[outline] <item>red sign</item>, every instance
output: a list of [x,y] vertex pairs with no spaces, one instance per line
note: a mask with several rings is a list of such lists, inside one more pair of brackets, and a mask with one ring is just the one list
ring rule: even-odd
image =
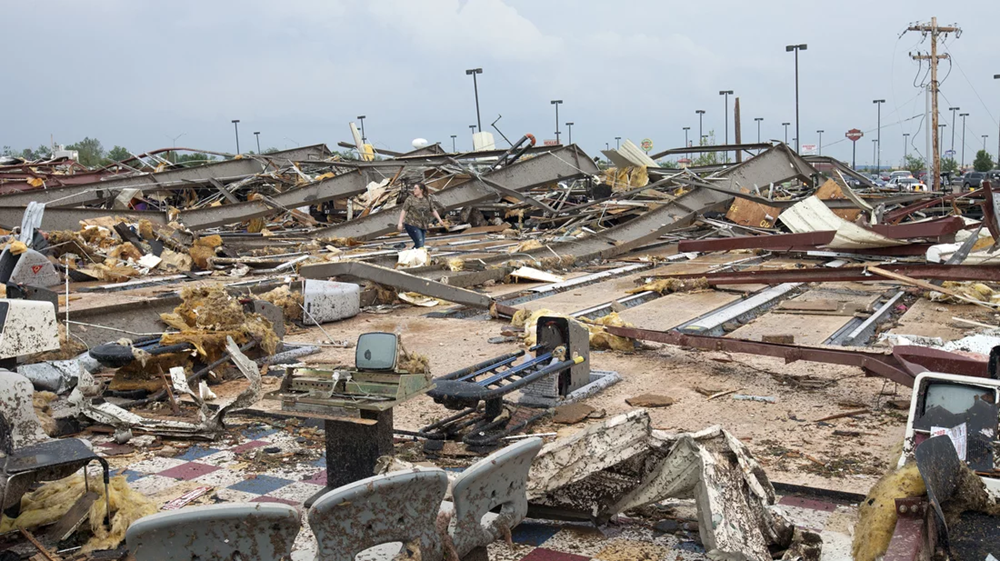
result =
[[31,268],[33,274],[37,274],[43,267],[43,265],[32,265]]
[[845,134],[846,138],[850,139],[851,141],[855,142],[859,140],[863,137],[863,132],[858,129],[851,129]]
[[552,139],[548,139],[543,141],[543,145],[546,146],[558,146],[560,145],[559,141]]

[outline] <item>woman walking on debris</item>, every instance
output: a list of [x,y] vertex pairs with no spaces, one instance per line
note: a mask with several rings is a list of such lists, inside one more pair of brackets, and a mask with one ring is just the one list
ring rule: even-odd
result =
[[399,232],[405,230],[414,242],[414,249],[424,247],[426,233],[432,222],[432,217],[437,219],[442,227],[446,227],[439,213],[443,208],[431,198],[424,183],[417,182],[412,185],[412,194],[405,200],[399,218],[397,228]]

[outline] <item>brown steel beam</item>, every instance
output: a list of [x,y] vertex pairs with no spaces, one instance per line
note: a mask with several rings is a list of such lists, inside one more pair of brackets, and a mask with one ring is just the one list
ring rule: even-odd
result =
[[685,240],[678,243],[678,252],[700,252],[725,251],[739,249],[787,249],[795,247],[824,245],[832,241],[837,231],[833,230],[802,233],[753,236],[745,236],[698,240]]
[[982,194],[983,190],[979,189],[968,193],[959,193],[933,198],[929,200],[917,203],[886,213],[883,217],[883,221],[888,224],[896,224],[906,217],[914,213],[934,206],[941,203],[950,202],[958,198],[969,197],[971,198]]
[[[839,282],[862,281],[882,281],[883,278],[868,273],[865,267],[845,267],[839,268],[784,269],[688,274],[669,274],[653,275],[654,278],[666,278],[691,279],[706,278],[710,285],[739,284],[751,283],[778,284],[790,282]],[[884,269],[911,277],[923,279],[951,281],[977,281],[1000,282],[1000,267],[971,265],[910,264],[886,264],[880,266]]]
[[867,226],[867,228],[879,234],[896,239],[922,238],[937,237],[956,233],[965,227],[965,222],[961,217],[953,216],[929,221],[892,225],[877,225]]

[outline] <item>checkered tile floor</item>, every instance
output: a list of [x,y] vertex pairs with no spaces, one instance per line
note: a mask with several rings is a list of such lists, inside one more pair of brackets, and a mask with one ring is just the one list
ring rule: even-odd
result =
[[[293,434],[272,429],[253,428],[244,430],[239,444],[230,445],[215,443],[193,446],[174,458],[153,457],[128,466],[124,472],[131,486],[162,504],[200,486],[213,487],[215,502],[278,502],[298,507],[326,484],[325,457],[294,456],[285,464],[265,470],[248,466],[246,452],[259,448],[278,448],[285,452],[299,447]],[[498,543],[489,546],[490,559],[494,561],[673,561],[707,559],[704,549],[692,537],[654,532],[647,523],[623,518],[602,528],[595,528],[591,525],[528,520],[513,530],[513,545]],[[824,540],[823,561],[850,560],[851,531],[855,521],[855,509],[828,503],[783,496],[779,502],[795,525],[821,533]],[[315,541],[305,522],[303,509],[303,529],[296,541],[296,550],[293,559],[312,560],[315,552]],[[111,444],[98,444],[98,448],[115,446]]]

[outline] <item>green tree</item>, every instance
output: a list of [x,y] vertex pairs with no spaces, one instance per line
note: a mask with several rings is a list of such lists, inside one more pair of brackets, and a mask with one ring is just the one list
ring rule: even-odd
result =
[[109,163],[115,162],[119,162],[131,158],[130,152],[125,148],[121,146],[115,145],[112,149],[107,152],[106,157]]
[[51,148],[48,145],[42,144],[35,149],[34,153],[37,159],[44,159],[51,158],[52,154]]
[[974,171],[983,172],[989,171],[994,168],[994,163],[988,152],[984,150],[981,150],[977,152],[973,165]]
[[941,171],[944,173],[955,173],[958,169],[958,162],[953,158],[945,158],[941,160]]
[[926,169],[926,164],[924,159],[908,154],[905,158],[905,162],[904,169],[908,170],[915,176]]
[[678,165],[676,161],[670,160],[665,160],[657,162],[661,168],[670,169],[677,169]]
[[265,149],[264,149],[262,153],[265,154],[271,154],[276,153],[280,150],[274,147],[270,147]]
[[[697,156],[693,161],[691,165],[694,167],[715,165],[720,163],[720,159],[717,152],[706,152]],[[711,146],[716,144],[714,133],[714,130],[710,130],[706,137],[701,139],[700,140],[699,146]]]
[[79,154],[79,162],[88,167],[101,165],[105,152],[100,141],[86,136],[84,139],[76,143],[65,147],[69,150],[76,150]]

